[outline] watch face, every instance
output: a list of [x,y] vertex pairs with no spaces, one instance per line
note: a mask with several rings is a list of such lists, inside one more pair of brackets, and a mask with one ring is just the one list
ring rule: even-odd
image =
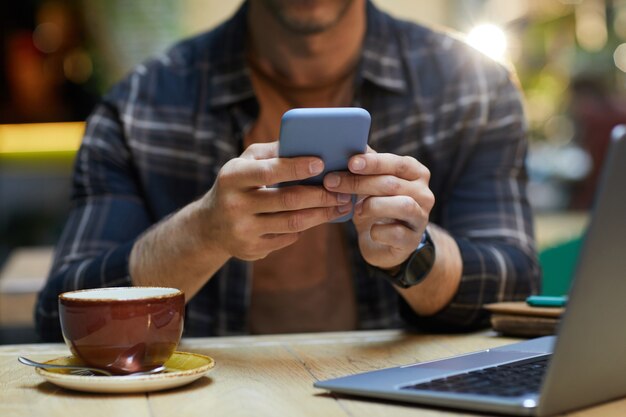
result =
[[423,280],[433,266],[435,259],[435,248],[429,238],[424,245],[412,255],[412,257],[408,263],[406,273],[404,277],[404,285],[408,287],[417,284]]

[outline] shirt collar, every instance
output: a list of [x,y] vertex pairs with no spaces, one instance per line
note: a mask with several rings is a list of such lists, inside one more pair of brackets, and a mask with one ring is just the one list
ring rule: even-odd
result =
[[406,69],[400,48],[397,30],[394,19],[381,11],[368,0],[367,5],[367,27],[361,55],[361,60],[358,76],[384,89],[397,93],[406,93],[407,83]]
[[207,58],[207,66],[210,70],[208,87],[210,92],[209,103],[211,107],[219,107],[226,106],[254,97],[254,91],[247,66],[246,53],[247,21],[248,2],[244,2],[234,16],[215,29],[214,37],[215,41],[211,53]]
[[[209,79],[211,92],[209,102],[211,107],[227,106],[254,97],[254,92],[245,55],[247,31],[247,17],[248,5],[245,1],[232,18],[217,28],[216,39],[219,47],[215,49],[213,54],[207,58],[211,73]],[[361,60],[358,70],[357,78],[366,80],[383,89],[396,93],[405,93],[407,89],[407,81],[406,70],[392,18],[378,9],[368,0],[367,5],[367,27],[361,55]]]

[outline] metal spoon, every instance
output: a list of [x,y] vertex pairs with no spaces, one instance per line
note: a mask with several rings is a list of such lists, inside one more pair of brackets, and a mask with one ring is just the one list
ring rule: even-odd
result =
[[[106,376],[114,376],[111,372],[101,369],[88,367],[84,366],[66,365],[50,364],[37,362],[19,355],[18,361],[25,365],[48,369],[70,369],[72,374],[90,376],[88,375],[100,374]],[[142,371],[124,375],[125,376],[134,376],[154,374],[165,370],[165,366],[161,366],[147,371]]]

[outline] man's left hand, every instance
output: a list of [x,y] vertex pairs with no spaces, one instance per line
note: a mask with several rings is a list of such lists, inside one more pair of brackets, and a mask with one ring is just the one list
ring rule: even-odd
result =
[[384,269],[393,270],[405,261],[418,246],[429,220],[429,214],[434,204],[434,196],[429,187],[430,171],[413,157],[383,153],[377,153],[368,147],[367,153],[354,156],[349,160],[349,172],[336,172],[327,174],[324,179],[324,185],[329,191],[359,195],[353,219],[359,236],[359,247],[364,258],[369,264]]

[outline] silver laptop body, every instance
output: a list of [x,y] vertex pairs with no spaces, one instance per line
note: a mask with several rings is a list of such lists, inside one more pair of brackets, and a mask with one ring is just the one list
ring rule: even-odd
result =
[[[556,336],[543,337],[501,347],[435,361],[384,369],[315,383],[315,387],[345,394],[403,401],[442,407],[517,415],[548,416],[626,396],[626,327],[622,324],[626,318],[626,184],[626,125],[614,128],[612,142],[604,166],[589,227],[586,233],[566,311]],[[409,389],[407,387],[427,381],[523,360],[532,360],[549,356],[549,363],[542,380],[539,393],[514,397]]]

